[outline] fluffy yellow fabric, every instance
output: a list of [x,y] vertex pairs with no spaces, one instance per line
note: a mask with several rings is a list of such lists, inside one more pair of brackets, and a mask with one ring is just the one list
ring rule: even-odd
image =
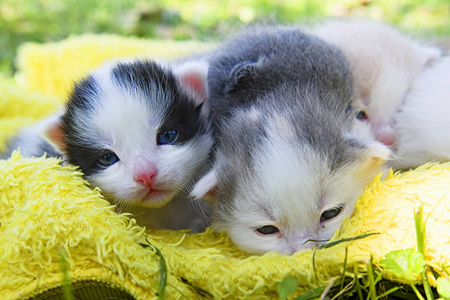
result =
[[[0,161],[0,279],[0,299],[21,299],[51,293],[51,289],[61,285],[62,279],[60,264],[63,256],[69,261],[70,273],[74,282],[97,285],[104,283],[125,291],[137,299],[155,299],[159,282],[159,259],[152,247],[148,247],[146,239],[160,250],[166,260],[168,273],[167,295],[169,299],[184,298],[182,294],[189,299],[237,299],[269,297],[276,298],[276,288],[279,282],[288,275],[294,275],[300,284],[295,294],[300,294],[318,285],[326,285],[328,278],[341,275],[346,246],[348,250],[347,264],[350,271],[355,265],[363,272],[367,261],[372,254],[376,263],[392,250],[415,248],[414,210],[422,206],[427,217],[426,260],[441,271],[440,267],[450,265],[450,203],[450,163],[426,165],[416,170],[389,176],[384,182],[376,178],[358,200],[355,213],[346,221],[333,240],[356,236],[369,231],[381,233],[357,241],[342,243],[330,248],[317,250],[315,256],[315,275],[312,262],[313,250],[307,250],[288,256],[271,253],[261,256],[251,256],[237,249],[227,236],[209,231],[192,235],[185,232],[143,230],[126,215],[118,215],[98,191],[90,189],[75,168],[61,166],[57,160],[41,158],[24,159],[17,152],[12,158]],[[76,73],[87,67],[89,61],[97,65],[95,46],[101,37],[103,49],[119,48],[140,40],[89,36],[69,39],[60,43],[27,46],[19,58],[23,74],[33,74],[32,82],[55,82],[62,77],[61,72]],[[27,92],[13,86],[1,87],[0,150],[10,135],[16,132],[18,128],[46,115],[58,107],[69,77],[65,77],[64,84],[59,83],[44,91],[54,96],[44,96]],[[82,45],[93,43],[90,52],[84,52],[81,59],[75,40]],[[59,71],[54,74],[48,69],[41,69],[48,59]],[[404,280],[386,272],[384,277],[400,281]],[[34,65],[33,54],[40,58],[39,66]],[[40,84],[33,83],[31,90],[36,90]],[[167,47],[178,47],[176,43]],[[74,47],[72,54],[69,45]]]
[[19,129],[32,124],[50,114],[61,106],[61,101],[59,98],[51,96],[45,96],[39,93],[24,92],[21,88],[19,88],[12,83],[7,84],[3,83],[0,83],[0,152],[4,151],[7,142],[10,137],[16,134]]
[[87,71],[98,66],[106,60],[135,57],[170,60],[212,48],[212,43],[188,41],[174,41],[168,40],[162,41],[120,37],[113,35],[85,35],[71,37],[62,42],[43,44],[28,43],[21,47],[18,59],[18,66],[21,71],[17,76],[29,91],[36,91],[46,94],[64,97],[71,89],[73,82],[86,75]]

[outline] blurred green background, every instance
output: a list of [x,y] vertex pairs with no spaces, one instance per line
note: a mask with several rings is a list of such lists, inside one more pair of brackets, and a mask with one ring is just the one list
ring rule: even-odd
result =
[[199,0],[188,1],[183,0],[140,1],[130,0],[0,0],[0,73],[4,76],[10,76],[15,72],[14,59],[18,45],[27,41],[46,42],[59,40],[71,35],[85,33],[114,33],[122,35],[154,38],[218,40],[226,34],[247,23],[269,20],[284,23],[310,24],[325,17],[362,17],[378,20],[383,20],[398,27],[407,33],[415,36],[437,38],[450,36],[450,0],[340,0],[245,0],[241,1]]

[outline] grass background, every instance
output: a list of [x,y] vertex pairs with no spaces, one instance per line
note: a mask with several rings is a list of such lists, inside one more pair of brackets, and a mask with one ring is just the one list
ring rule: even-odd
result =
[[135,36],[149,38],[167,38],[179,40],[191,39],[208,40],[217,40],[236,28],[248,23],[269,20],[284,23],[308,24],[327,17],[361,17],[385,21],[398,27],[408,34],[429,38],[450,36],[450,0],[325,0],[232,0],[228,1],[214,0],[155,0],[151,1],[119,0],[0,0],[0,76],[12,76],[15,70],[14,59],[18,46],[26,41],[45,42],[60,40],[74,34],[91,33],[114,33],[126,36]]

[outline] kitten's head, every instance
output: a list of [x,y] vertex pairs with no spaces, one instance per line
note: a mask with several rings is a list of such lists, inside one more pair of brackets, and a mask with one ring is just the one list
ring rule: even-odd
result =
[[212,146],[212,139],[209,132],[206,77],[208,68],[204,62],[190,62],[174,67],[142,60],[106,64],[76,84],[67,104],[63,116],[48,129],[47,138],[62,151],[67,162],[79,166],[88,181],[94,186],[98,186],[107,198],[125,206],[132,203],[147,206],[162,206],[182,190],[190,187],[201,173]]
[[[366,186],[376,175],[382,172],[382,163],[390,156],[387,147],[374,140],[369,130],[364,138],[359,131],[357,136],[346,130],[341,117],[344,112],[300,111],[292,106],[283,105],[284,109],[271,108],[267,110],[257,106],[235,110],[231,119],[227,121],[221,132],[215,163],[211,171],[198,181],[191,194],[197,198],[210,197],[215,206],[212,217],[213,227],[218,230],[227,232],[237,245],[248,252],[261,254],[270,251],[290,254],[299,250],[312,248],[317,242],[330,239],[346,217],[353,212],[355,202]],[[280,98],[260,101],[280,104]],[[302,99],[302,93],[293,93],[294,99]],[[290,97],[289,93],[283,92],[277,96]]]
[[355,98],[354,105],[357,119],[361,122],[370,124],[378,140],[387,145],[393,144],[395,139],[394,130],[394,115],[402,103],[418,74],[428,65],[440,57],[441,51],[437,48],[421,45],[401,34],[393,28],[383,24],[359,20],[345,21],[330,21],[314,29],[315,33],[326,41],[335,45],[343,51],[351,66],[354,77]]

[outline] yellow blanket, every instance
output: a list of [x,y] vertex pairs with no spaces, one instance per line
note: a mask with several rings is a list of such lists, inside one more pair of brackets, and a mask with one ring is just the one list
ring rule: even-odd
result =
[[[371,254],[376,265],[389,251],[417,247],[413,212],[423,205],[427,232],[425,244],[426,261],[443,275],[442,267],[450,265],[450,164],[431,164],[409,172],[389,176],[385,181],[374,180],[357,202],[355,212],[344,224],[333,240],[352,237],[368,232],[380,233],[358,240],[342,243],[330,248],[317,250],[315,254],[315,270],[313,266],[313,250],[302,251],[290,256],[271,253],[261,256],[251,256],[237,249],[226,235],[210,232],[195,234],[183,232],[145,230],[140,227],[127,215],[118,215],[97,190],[91,190],[75,167],[62,167],[58,160],[42,158],[24,159],[16,152],[12,158],[0,162],[0,299],[25,299],[31,297],[42,299],[64,293],[62,287],[64,277],[71,276],[71,292],[83,299],[99,299],[99,295],[129,299],[152,299],[157,297],[163,271],[158,249],[164,258],[167,270],[167,284],[165,292],[166,299],[218,299],[277,298],[277,284],[288,275],[293,275],[299,284],[294,296],[318,286],[326,285],[329,279],[341,275],[347,246],[347,268],[352,271],[355,265],[363,273]],[[83,36],[70,38],[62,42],[41,45],[31,44],[24,46],[19,53],[20,71],[17,84],[0,83],[0,151],[4,149],[7,139],[21,128],[49,114],[60,106],[73,81],[105,59],[127,56],[163,57],[169,59],[198,50],[207,49],[209,44],[189,42],[148,41],[110,36]],[[383,277],[402,282],[407,281],[386,270]],[[436,284],[430,275],[431,285]]]

